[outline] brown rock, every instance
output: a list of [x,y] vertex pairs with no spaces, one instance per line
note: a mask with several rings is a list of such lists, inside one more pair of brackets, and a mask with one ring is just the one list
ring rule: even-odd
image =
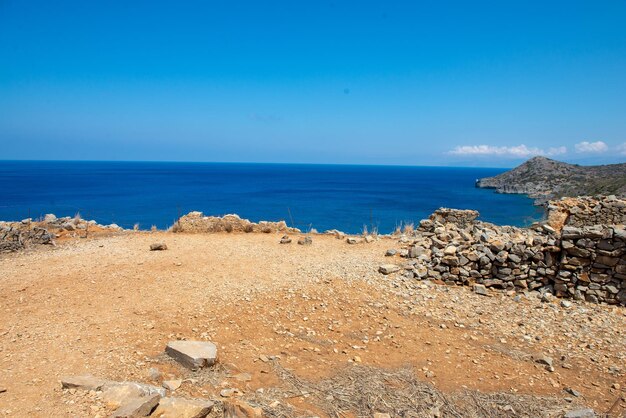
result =
[[102,396],[102,398],[109,407],[116,408],[124,405],[139,397],[149,397],[156,394],[160,397],[165,395],[165,389],[150,385],[147,385],[134,382],[112,382],[105,385]]
[[164,243],[154,243],[150,245],[150,250],[153,251],[160,251],[167,250],[167,245]]
[[113,418],[129,418],[144,417],[150,415],[152,411],[156,408],[161,398],[158,394],[149,396],[133,398],[123,405],[118,408],[111,416]]
[[254,407],[245,402],[238,400],[231,399],[224,402],[224,418],[263,418],[263,413],[262,408],[258,407]]
[[61,381],[63,389],[69,389],[73,388],[85,390],[90,391],[88,390],[100,391],[103,387],[108,381],[104,379],[99,378],[89,375],[83,375],[79,376],[64,377]]
[[180,398],[165,397],[161,399],[155,411],[149,416],[160,418],[204,418],[211,412],[215,404],[211,401],[195,399],[191,400]]

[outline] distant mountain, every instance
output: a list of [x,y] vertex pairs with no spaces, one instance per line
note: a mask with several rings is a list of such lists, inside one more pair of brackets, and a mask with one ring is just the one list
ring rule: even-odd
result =
[[599,195],[597,194],[626,196],[626,163],[594,166],[583,166],[556,161],[548,158],[538,156],[531,159],[511,170],[494,177],[483,178],[476,181],[476,186],[482,188],[493,188],[499,193],[525,194],[534,199],[536,204],[542,204],[551,199],[566,196]]

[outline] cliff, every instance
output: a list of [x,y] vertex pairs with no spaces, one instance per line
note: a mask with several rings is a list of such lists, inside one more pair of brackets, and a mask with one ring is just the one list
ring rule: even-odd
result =
[[542,157],[534,157],[517,167],[498,176],[479,179],[476,183],[476,187],[496,189],[498,193],[526,194],[535,200],[537,204],[543,204],[552,199],[562,197],[572,197],[584,195],[611,195],[626,196],[626,163],[618,164],[594,166],[583,166],[565,163]]

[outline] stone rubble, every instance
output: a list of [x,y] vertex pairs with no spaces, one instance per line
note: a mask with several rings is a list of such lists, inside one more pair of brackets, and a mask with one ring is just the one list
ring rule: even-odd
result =
[[187,214],[178,219],[174,225],[169,230],[173,232],[198,233],[239,232],[253,233],[251,232],[274,233],[276,232],[299,233],[300,229],[288,227],[285,221],[273,222],[263,221],[256,223],[241,218],[235,214],[230,214],[222,217],[206,216],[201,212],[195,211]]
[[136,382],[116,382],[87,375],[62,378],[62,388],[70,392],[80,390],[94,395],[94,399],[102,401],[109,410],[114,410],[110,416],[116,418],[155,417],[168,418],[172,417],[185,418],[205,418],[213,409],[215,404],[212,400],[178,398],[166,396],[165,389],[150,385]]
[[17,251],[33,245],[55,245],[55,241],[59,236],[69,234],[73,236],[83,236],[88,234],[89,228],[116,232],[124,229],[115,224],[107,225],[101,225],[92,220],[83,220],[80,216],[59,218],[52,214],[47,214],[41,219],[37,220],[30,218],[15,222],[0,221],[0,252],[8,252]]

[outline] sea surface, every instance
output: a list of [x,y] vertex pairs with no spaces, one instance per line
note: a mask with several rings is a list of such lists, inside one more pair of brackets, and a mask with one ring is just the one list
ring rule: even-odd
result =
[[399,225],[419,222],[441,206],[479,210],[482,219],[493,223],[522,226],[542,218],[543,210],[534,206],[526,196],[497,194],[492,190],[474,188],[476,179],[501,173],[505,169],[431,167],[228,163],[112,162],[70,162],[0,161],[0,220],[19,220],[30,217],[37,218],[49,212],[61,216],[73,216],[78,212],[84,219],[92,219],[104,224],[115,223],[128,229],[138,222],[141,229],[170,227],[180,215],[196,210],[212,215],[237,214],[252,221],[267,220],[282,220],[301,229],[315,228],[319,230],[336,229],[351,233],[361,232],[363,228],[389,234]]

